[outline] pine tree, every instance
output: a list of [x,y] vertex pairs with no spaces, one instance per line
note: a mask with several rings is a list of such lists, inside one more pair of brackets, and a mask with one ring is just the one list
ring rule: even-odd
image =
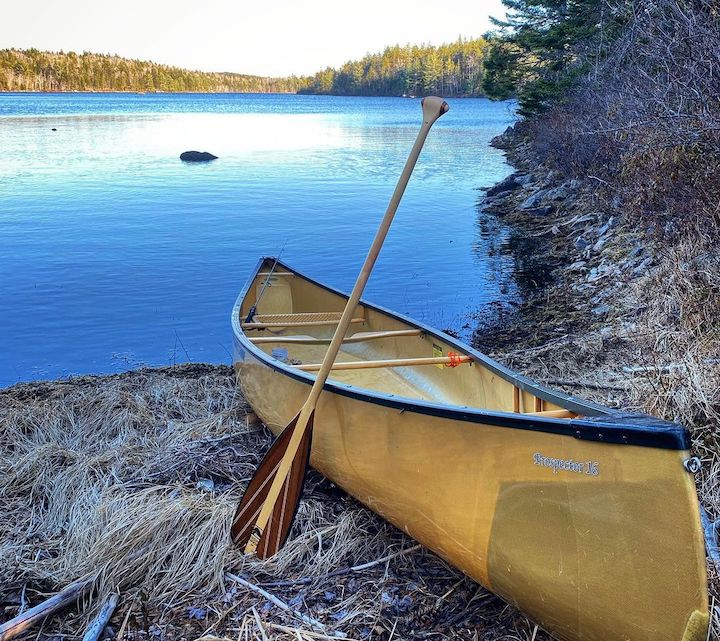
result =
[[506,19],[493,21],[499,30],[499,36],[492,41],[492,47],[486,63],[487,73],[482,86],[490,97],[502,99],[515,92],[518,96],[521,115],[530,115],[543,111],[561,100],[577,77],[585,73],[596,57],[604,55],[607,46],[618,34],[623,21],[623,9],[610,11],[606,0],[502,0],[508,11]]

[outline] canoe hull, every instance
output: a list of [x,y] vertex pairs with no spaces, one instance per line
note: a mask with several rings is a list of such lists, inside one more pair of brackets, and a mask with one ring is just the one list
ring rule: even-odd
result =
[[[361,502],[480,583],[517,606],[561,639],[594,641],[635,640],[674,641],[685,638],[674,614],[679,610],[703,616],[704,596],[685,592],[687,587],[704,583],[704,558],[686,554],[688,550],[702,550],[701,532],[679,541],[674,524],[699,521],[685,495],[695,491],[689,474],[685,484],[667,484],[668,472],[682,466],[684,452],[585,442],[554,434],[529,432],[390,410],[384,406],[325,392],[316,411],[311,465]],[[236,359],[237,378],[247,401],[276,435],[294,417],[309,392],[309,385],[289,379],[239,347]],[[561,470],[536,464],[536,455],[598,465],[598,474]],[[657,557],[646,558],[643,549],[658,551],[659,538],[665,560],[676,563],[672,572],[656,573]],[[655,630],[647,630],[648,594],[652,603],[673,605],[655,608]],[[623,611],[619,611],[617,585],[634,586],[622,597]],[[667,505],[686,506],[685,511],[668,512]],[[668,515],[665,523],[657,521],[662,512]],[[632,603],[635,593],[641,602]]]
[[[465,419],[462,410],[432,413],[405,411],[381,400],[330,386],[322,395],[315,414],[311,465],[379,515],[530,616],[559,639],[570,641],[701,641],[707,629],[708,611],[703,537],[693,477],[682,469],[688,451],[595,442],[547,432],[508,428]],[[276,368],[235,333],[235,370],[244,396],[261,419],[276,435],[295,415],[308,395],[310,383]]]

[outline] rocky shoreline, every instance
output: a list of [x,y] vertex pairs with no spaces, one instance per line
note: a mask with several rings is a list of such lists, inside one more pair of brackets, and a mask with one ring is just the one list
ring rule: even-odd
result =
[[487,188],[479,204],[480,214],[495,217],[511,229],[511,246],[521,298],[519,305],[501,310],[494,318],[481,324],[473,334],[472,345],[545,383],[557,384],[562,379],[573,381],[566,391],[574,393],[580,388],[583,395],[613,406],[632,405],[631,395],[617,395],[618,388],[632,387],[627,370],[640,366],[635,355],[642,347],[632,343],[634,309],[626,293],[646,279],[655,263],[652,250],[638,231],[624,219],[618,205],[608,207],[606,198],[597,195],[599,185],[596,180],[566,177],[539,162],[530,142],[512,127],[491,142],[493,146],[504,150],[515,171],[497,184]]

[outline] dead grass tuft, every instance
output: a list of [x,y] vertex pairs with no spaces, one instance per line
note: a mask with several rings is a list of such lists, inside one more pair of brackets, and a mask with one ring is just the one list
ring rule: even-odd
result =
[[[232,638],[237,639],[322,639],[333,635],[354,638],[514,639],[530,641],[535,626],[491,594],[421,548],[393,557],[414,543],[316,474],[311,474],[290,542],[276,557],[264,562],[245,559],[229,542],[229,524],[240,494],[271,438],[238,395],[229,367],[188,366],[161,370],[142,370],[112,377],[86,377],[65,382],[27,384],[0,391],[0,511],[7,526],[0,537],[0,620],[8,619],[86,573],[96,576],[96,597],[77,613],[68,610],[45,623],[39,638],[80,635],[101,596],[119,588],[122,600],[110,624],[115,635],[125,619],[122,639]],[[300,615],[280,609],[253,591],[227,577],[229,572],[268,590]],[[318,629],[301,620],[300,614],[319,620],[325,629]],[[357,572],[349,567],[386,558]],[[550,639],[538,631],[536,641]]]

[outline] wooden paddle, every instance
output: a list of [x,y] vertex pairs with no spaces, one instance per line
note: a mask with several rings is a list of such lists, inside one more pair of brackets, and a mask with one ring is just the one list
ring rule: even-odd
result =
[[232,540],[249,554],[254,553],[263,559],[273,555],[282,547],[289,533],[300,499],[311,447],[311,439],[314,413],[318,400],[346,334],[363,291],[377,258],[431,126],[450,107],[439,97],[427,97],[422,100],[423,122],[375,237],[338,324],[308,397],[297,416],[291,421],[276,440],[258,467],[245,492],[235,515],[231,531]]

